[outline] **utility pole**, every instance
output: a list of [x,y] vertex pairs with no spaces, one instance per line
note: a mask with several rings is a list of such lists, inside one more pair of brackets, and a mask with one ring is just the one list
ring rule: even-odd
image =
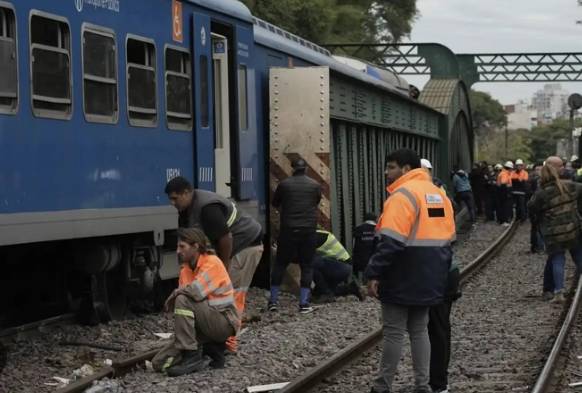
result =
[[507,160],[509,159],[508,152],[508,121],[506,120],[505,124],[505,128],[504,132],[505,136],[505,143],[504,152],[505,160]]

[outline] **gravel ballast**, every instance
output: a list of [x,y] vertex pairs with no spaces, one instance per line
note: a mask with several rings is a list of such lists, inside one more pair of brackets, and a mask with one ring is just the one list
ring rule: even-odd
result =
[[[354,296],[339,298],[336,302],[319,306],[315,312],[305,315],[298,314],[296,297],[283,293],[278,314],[265,312],[267,297],[265,290],[254,288],[248,294],[247,315],[251,320],[240,338],[238,354],[227,356],[226,368],[222,370],[210,370],[177,378],[171,378],[146,370],[137,371],[116,381],[125,392],[242,392],[247,386],[289,381],[364,335],[379,327],[380,306],[373,298],[360,303]],[[94,327],[72,325],[49,328],[29,338],[13,338],[7,342],[10,351],[8,364],[0,376],[0,392],[49,392],[54,390],[52,376],[71,378],[74,371],[86,364],[98,369],[106,359],[120,359],[164,344],[154,333],[173,332],[173,323],[170,316],[161,314],[129,317],[128,319]],[[470,235],[459,241],[455,248],[457,259],[461,265],[470,261],[488,247],[493,240],[506,229],[495,224],[479,223]],[[58,345],[62,340],[83,341],[119,347],[119,352],[78,346]],[[363,391],[377,369],[377,359],[372,359],[359,385],[354,385],[355,390],[333,390],[349,392]],[[456,310],[453,319],[464,318],[464,329],[470,329],[475,320],[467,318]],[[342,388],[339,383],[329,387]],[[466,303],[467,293],[462,301]]]

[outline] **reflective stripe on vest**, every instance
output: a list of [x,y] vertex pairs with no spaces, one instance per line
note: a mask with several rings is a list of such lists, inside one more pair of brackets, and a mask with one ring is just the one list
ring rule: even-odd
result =
[[350,255],[349,254],[342,245],[335,237],[334,235],[326,231],[319,230],[316,232],[327,235],[327,238],[323,245],[322,245],[317,249],[318,253],[322,254],[326,257],[332,258],[340,261],[344,262],[350,259]]
[[232,228],[231,227],[234,223],[237,217],[237,209],[235,204],[233,202],[232,205],[232,212],[230,216],[227,221],[227,224],[228,228]]

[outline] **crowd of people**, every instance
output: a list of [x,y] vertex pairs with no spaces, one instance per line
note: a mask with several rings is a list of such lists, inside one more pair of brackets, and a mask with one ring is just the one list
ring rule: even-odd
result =
[[[543,298],[555,302],[563,302],[565,252],[569,251],[577,266],[582,267],[582,250],[580,214],[582,206],[582,170],[576,157],[565,163],[558,157],[548,157],[544,163],[527,166],[519,159],[492,166],[485,162],[477,163],[469,173],[456,168],[451,175],[452,192],[448,192],[444,183],[432,175],[432,164],[407,148],[390,153],[386,162],[387,197],[380,215],[367,213],[363,222],[354,229],[352,256],[334,234],[318,225],[319,205],[322,196],[321,185],[308,176],[308,165],[302,158],[292,162],[293,174],[279,183],[271,200],[280,220],[275,258],[271,268],[268,312],[277,312],[282,281],[290,262],[300,266],[298,313],[307,314],[314,310],[312,302],[333,302],[336,296],[355,295],[360,301],[366,298],[359,284],[366,284],[368,295],[379,299],[382,306],[383,354],[378,375],[373,381],[372,393],[390,393],[406,333],[410,336],[416,393],[448,393],[448,370],[451,336],[450,315],[453,302],[459,298],[459,270],[454,260],[452,246],[455,240],[455,212],[461,204],[465,204],[474,223],[479,215],[506,226],[513,220],[531,220],[531,252],[546,252],[548,256],[544,272]],[[225,364],[225,353],[238,351],[236,335],[240,328],[245,305],[245,296],[263,252],[264,234],[260,224],[229,199],[212,192],[195,189],[187,179],[179,176],[169,181],[165,189],[171,204],[179,211],[177,254],[181,267],[178,286],[167,299],[165,309],[174,314],[175,338],[153,359],[154,368],[171,376],[185,375],[208,367],[222,368]]]

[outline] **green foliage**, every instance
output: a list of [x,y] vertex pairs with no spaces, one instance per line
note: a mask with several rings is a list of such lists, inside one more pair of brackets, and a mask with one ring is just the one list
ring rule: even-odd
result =
[[[545,160],[548,156],[556,154],[556,146],[559,139],[571,137],[571,127],[568,119],[556,119],[551,124],[535,127],[531,130],[531,148],[534,156],[537,160],[541,161]],[[581,121],[576,121],[576,126],[580,127],[582,123]]]
[[415,0],[276,0],[242,0],[249,8],[254,15],[309,40],[320,44],[325,43],[395,42],[410,34],[414,20],[418,13]]
[[531,144],[530,132],[527,130],[512,130],[508,132],[507,151],[507,155],[505,152],[505,132],[501,131],[487,130],[485,134],[478,136],[478,154],[477,159],[480,161],[486,161],[489,163],[502,163],[508,160],[513,160],[520,158],[527,162],[531,162],[533,155]]
[[501,128],[505,126],[507,119],[505,111],[500,102],[490,96],[488,93],[479,91],[471,90],[470,94],[470,98],[473,122],[477,129],[482,129]]

